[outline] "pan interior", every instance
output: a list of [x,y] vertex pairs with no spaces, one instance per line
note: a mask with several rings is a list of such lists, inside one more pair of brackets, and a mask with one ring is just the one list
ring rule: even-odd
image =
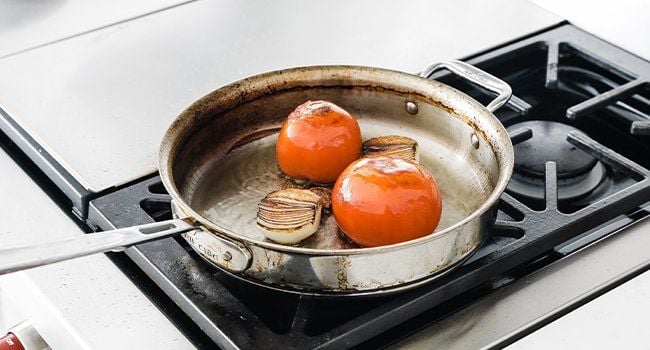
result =
[[[282,174],[276,161],[275,148],[278,128],[291,110],[304,101],[321,99],[332,101],[352,113],[359,122],[364,140],[381,135],[401,135],[410,137],[419,142],[420,161],[435,177],[442,193],[443,209],[440,223],[436,231],[440,231],[464,219],[483,204],[494,188],[498,174],[498,164],[490,147],[483,139],[478,149],[472,147],[471,139],[474,129],[445,108],[393,92],[361,88],[351,89],[314,88],[307,90],[286,92],[260,98],[228,112],[221,117],[234,122],[222,124],[216,133],[221,133],[231,124],[238,127],[232,130],[231,145],[225,144],[216,137],[210,142],[210,125],[196,135],[210,151],[211,157],[197,157],[203,160],[186,187],[185,196],[194,210],[218,226],[254,241],[268,241],[256,225],[257,205],[266,194],[279,189],[298,186]],[[298,245],[303,248],[326,249],[340,249],[359,248],[340,236],[333,215],[325,214],[317,233]],[[413,100],[418,104],[419,110],[415,116],[405,110],[406,102]]]

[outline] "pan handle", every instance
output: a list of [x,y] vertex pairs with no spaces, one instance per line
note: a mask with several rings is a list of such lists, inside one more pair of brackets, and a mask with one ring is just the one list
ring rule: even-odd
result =
[[512,95],[512,89],[507,83],[500,79],[471,65],[461,61],[455,60],[451,60],[446,62],[438,63],[432,65],[419,74],[422,77],[429,79],[436,70],[442,69],[446,69],[459,76],[473,83],[498,94],[496,98],[485,107],[492,112],[494,112],[508,101]]
[[72,259],[93,254],[111,251],[121,251],[132,245],[180,233],[196,230],[198,228],[183,219],[174,219],[165,221],[83,235],[75,237],[57,241],[0,250],[0,275]]

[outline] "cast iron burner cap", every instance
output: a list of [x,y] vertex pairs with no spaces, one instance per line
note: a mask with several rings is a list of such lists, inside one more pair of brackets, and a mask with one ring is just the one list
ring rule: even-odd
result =
[[528,121],[509,126],[508,131],[524,128],[532,129],[532,138],[522,142],[514,146],[515,158],[515,171],[526,176],[544,178],[545,174],[545,163],[553,160],[556,164],[558,179],[574,178],[585,174],[595,167],[597,162],[596,158],[570,144],[567,140],[568,133],[578,129],[565,124],[548,121]]
[[569,202],[586,196],[599,186],[605,177],[606,173],[605,167],[596,158],[572,145],[567,139],[568,133],[577,129],[568,125],[547,121],[528,121],[509,126],[508,131],[524,128],[532,129],[532,138],[522,142],[514,146],[515,160],[515,170],[507,187],[508,191],[538,203],[544,203],[545,162],[555,161],[557,172],[558,198],[559,202]]

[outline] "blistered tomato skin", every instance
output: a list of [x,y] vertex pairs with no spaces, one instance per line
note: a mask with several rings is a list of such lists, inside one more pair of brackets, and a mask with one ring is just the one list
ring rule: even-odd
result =
[[442,211],[441,195],[436,182],[432,175],[421,165],[392,157],[361,158],[345,169],[335,184],[332,195],[332,210],[338,225],[350,239],[365,247],[388,245],[415,239],[432,233],[438,225]]
[[287,118],[281,130],[276,147],[276,152],[279,164],[283,172],[290,177],[298,179],[306,179],[316,183],[328,184],[334,182],[345,168],[352,162],[360,157],[362,142],[360,128],[355,118],[342,108],[332,103],[324,101],[309,101],[297,107]]

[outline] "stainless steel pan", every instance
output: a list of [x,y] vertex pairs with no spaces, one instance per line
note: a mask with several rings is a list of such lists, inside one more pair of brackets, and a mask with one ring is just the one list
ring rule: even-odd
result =
[[[509,99],[512,92],[506,83],[460,61],[432,65],[419,76],[376,68],[345,66],[324,66],[297,68],[263,74],[242,80],[214,91],[187,108],[172,124],[163,139],[160,154],[160,176],[172,198],[173,220],[83,236],[65,241],[0,251],[0,274],[104,251],[119,250],[137,243],[180,233],[204,260],[238,278],[267,287],[291,292],[311,294],[357,295],[383,293],[406,289],[439,277],[471,256],[485,239],[495,220],[497,200],[509,181],[513,166],[513,148],[506,131],[492,113]],[[278,131],[285,117],[298,105],[309,99],[329,100],[351,112],[359,121],[364,139],[380,135],[397,134],[412,137],[420,143],[420,161],[436,177],[443,195],[442,220],[436,232],[415,240],[382,247],[359,248],[339,237],[333,217],[325,215],[318,233],[296,246],[280,245],[266,239],[254,225],[257,204],[268,192],[295,184],[283,177],[276,163],[274,146]],[[435,70],[445,68],[499,95],[487,108],[450,86],[427,79]]]

